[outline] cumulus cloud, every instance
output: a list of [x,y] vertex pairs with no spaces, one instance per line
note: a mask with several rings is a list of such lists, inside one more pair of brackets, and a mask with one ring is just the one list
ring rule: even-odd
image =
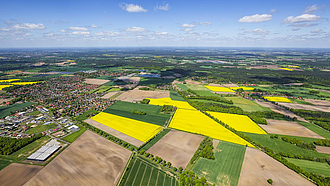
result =
[[319,8],[321,8],[316,5],[314,5],[306,7],[305,12],[303,13],[310,14],[308,13],[313,13],[319,9]]
[[209,22],[199,22],[198,25],[211,25],[211,23]]
[[321,18],[322,17],[310,14],[302,14],[302,15],[294,17],[295,16],[290,16],[283,20],[283,23],[295,23],[308,22],[312,22],[320,20]]
[[195,24],[194,23],[190,24],[184,23],[186,24],[182,24],[181,27],[186,28],[194,28],[195,26]]
[[128,12],[136,12],[134,13],[139,12],[147,12],[147,10],[143,8],[143,7],[139,5],[131,4],[129,4],[123,3],[119,5],[122,9],[127,11]]
[[166,11],[170,9],[169,3],[165,4],[165,3],[162,5],[156,5],[154,8],[154,10],[162,10]]
[[133,27],[126,28],[125,31],[130,32],[143,32],[147,31],[147,30],[141,27],[137,27],[133,26]]
[[88,31],[88,29],[84,27],[69,27],[69,30],[82,31]]
[[156,32],[156,35],[168,35],[168,33],[166,32]]
[[64,33],[67,31],[63,29],[61,30],[58,31]]
[[94,35],[99,36],[116,36],[120,34],[118,32],[106,31],[102,31],[104,32],[100,32],[94,33]]
[[243,32],[246,33],[251,33],[255,35],[265,35],[269,34],[269,31],[262,29],[258,28],[253,30]]
[[311,30],[311,33],[317,34],[320,33],[324,33],[324,31],[322,29],[318,28]]
[[245,22],[249,23],[256,22],[263,22],[268,21],[272,19],[272,15],[270,14],[264,14],[260,15],[258,14],[254,14],[256,15],[249,16],[245,16],[238,20],[238,22]]
[[33,30],[42,30],[47,28],[42,24],[40,23],[41,24],[27,23],[23,23],[21,24],[17,24],[12,26],[13,29],[18,29]]
[[318,25],[317,23],[293,23],[295,24],[291,24],[288,26],[299,27],[310,27]]
[[75,31],[70,34],[74,35],[90,35],[90,32],[82,31]]
[[98,28],[100,27],[94,24],[93,25],[92,23],[91,28]]

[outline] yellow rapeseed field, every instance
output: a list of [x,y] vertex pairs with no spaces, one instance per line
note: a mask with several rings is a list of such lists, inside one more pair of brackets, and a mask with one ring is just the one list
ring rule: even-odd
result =
[[263,98],[269,101],[277,102],[292,103],[288,98],[282,97],[268,97],[266,96]]
[[212,91],[219,92],[236,92],[228,88],[224,87],[210,86],[204,86],[207,88]]
[[286,68],[280,68],[280,69],[288,71],[294,71],[292,69]]
[[21,79],[10,79],[6,80],[0,80],[0,83],[6,82],[19,81]]
[[172,105],[178,108],[194,110],[196,110],[195,108],[191,106],[188,102],[183,101],[179,101],[173,100],[169,97],[165,97],[167,98],[160,98],[156,99],[150,98],[146,98],[150,100],[149,104],[153,105],[157,105],[161,106],[166,105]]
[[100,113],[93,117],[91,119],[109,127],[125,134],[139,140],[143,142],[147,142],[147,141],[158,133],[162,128],[160,126],[140,121],[127,118],[107,113],[103,112],[100,112]]
[[15,85],[27,85],[39,83],[37,82],[14,82],[10,84]]
[[182,109],[178,108],[180,109],[177,109],[173,117],[169,126],[170,127],[176,129],[194,133],[200,134],[211,137],[212,138],[221,140],[242,145],[247,145],[251,147],[255,147],[254,146],[230,131],[216,122],[212,119],[200,112],[196,110],[192,110]]
[[260,134],[268,134],[263,130],[247,116],[243,115],[232,114],[216,112],[206,112],[208,113],[212,116],[223,122],[238,131],[253,133]]
[[243,87],[230,87],[230,89],[235,90],[242,88],[244,90],[254,90],[254,88],[252,87],[245,87],[241,86]]
[[12,86],[13,85],[0,85],[0,90],[2,90],[4,88]]

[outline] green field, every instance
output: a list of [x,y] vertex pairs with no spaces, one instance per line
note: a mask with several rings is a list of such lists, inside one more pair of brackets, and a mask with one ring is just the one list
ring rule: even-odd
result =
[[90,118],[90,114],[95,113],[96,115],[97,111],[93,109],[90,110],[88,110],[82,114],[76,117],[75,119],[79,121],[82,121],[87,119]]
[[99,87],[97,91],[97,93],[102,93],[112,88],[111,86],[105,86],[103,85]]
[[172,91],[170,93],[170,97],[172,100],[181,101],[186,101],[186,100],[182,98],[182,97],[179,93]]
[[278,153],[282,152],[283,153],[288,153],[292,155],[301,155],[305,157],[325,158],[325,157],[329,156],[326,154],[318,153],[318,152],[301,148],[293,144],[286,142],[285,142],[281,139],[274,139],[270,138],[270,135],[259,134],[245,133],[244,134],[250,137],[254,141],[261,144],[262,146],[267,147],[271,149],[275,152]]
[[[163,126],[165,125],[165,122],[172,116],[169,114],[164,114],[160,112],[161,106],[150,105],[146,104],[133,103],[120,101],[117,101],[117,102],[109,107],[102,112],[104,112],[124,117],[141,121],[158,125]],[[142,111],[148,113],[145,115],[132,114],[133,109],[135,111]]]
[[298,166],[302,169],[306,171],[307,172],[315,173],[321,175],[325,176],[326,177],[330,177],[330,166],[328,163],[324,163],[312,161],[297,159],[290,158],[286,158],[289,162],[293,163]]
[[25,102],[27,103],[15,104],[8,106],[1,106],[0,109],[0,118],[3,118],[4,117],[12,114],[12,112],[16,112],[18,110],[26,107],[29,106],[33,105],[34,103],[29,102]]
[[237,186],[244,158],[246,147],[241,145],[220,141],[220,142],[215,150],[215,160],[211,160],[203,158],[198,159],[196,163],[193,168],[193,170],[199,177],[205,177],[209,181],[217,185],[226,185]]
[[176,181],[175,177],[168,174],[167,175],[165,171],[161,170],[159,166],[152,163],[139,157],[133,157],[128,167],[128,169],[125,173],[121,182],[117,185],[122,186],[175,186],[179,185],[177,179]]
[[39,125],[36,127],[32,128],[25,132],[27,134],[33,134],[42,132],[47,130],[52,129],[57,127],[57,124],[51,123],[52,124],[44,125]]
[[195,91],[197,95],[200,96],[220,96],[217,94],[213,93],[208,90],[194,90],[194,93]]
[[269,108],[263,107],[259,105],[251,100],[242,98],[243,97],[224,97],[228,100],[232,100],[234,104],[233,105],[241,108],[245,111],[249,112],[262,111],[272,111]]
[[322,128],[317,125],[310,123],[300,121],[296,121],[300,124],[316,133],[325,138],[330,139],[330,132]]
[[185,86],[194,91],[199,90],[209,91],[209,89],[208,89],[202,85],[197,85],[189,84],[185,84]]
[[146,151],[150,148],[155,144],[169,132],[170,132],[171,129],[165,128],[167,129],[164,129],[154,137],[141,148],[141,149]]
[[80,127],[80,130],[73,133],[61,139],[71,143],[74,141],[82,134],[86,131],[86,128],[82,127]]
[[0,159],[0,170],[1,170],[10,164],[11,164],[11,161],[7,160]]
[[307,102],[303,100],[298,99],[294,99],[290,98],[290,101],[293,103],[301,104],[314,105],[311,103]]
[[97,79],[110,80],[111,80],[115,79],[111,76],[102,75],[102,76],[95,78]]
[[155,78],[151,78],[141,77],[140,81],[138,85],[151,85],[162,84],[166,84],[170,83],[175,79],[171,79]]
[[176,84],[178,87],[184,91],[187,91],[189,89],[186,85],[185,87],[185,84]]

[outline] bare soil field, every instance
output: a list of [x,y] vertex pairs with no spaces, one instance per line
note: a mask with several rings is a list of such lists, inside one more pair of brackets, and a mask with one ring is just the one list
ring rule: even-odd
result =
[[269,102],[264,102],[254,101],[257,103],[262,106],[270,108],[272,111],[285,115],[292,117],[296,117],[297,119],[297,120],[301,121],[308,122],[308,121],[301,117],[277,105],[273,104]]
[[268,186],[271,184],[267,183],[268,178],[273,180],[273,186],[291,186],[289,185],[295,186],[299,185],[310,186],[315,186],[314,184],[288,168],[282,164],[261,151],[253,148],[247,147],[241,172],[239,180],[238,186],[249,186],[253,185],[264,186]]
[[43,167],[43,166],[30,165],[24,164],[13,163],[11,164],[2,170],[0,172],[0,185],[20,186],[27,182],[29,180],[39,172]]
[[208,86],[213,86],[220,87],[224,87],[224,86],[217,84],[213,83],[209,83],[211,84],[208,84]]
[[113,96],[117,94],[119,91],[112,91],[114,92],[110,92],[101,97],[101,98],[106,99],[108,99]]
[[321,100],[309,99],[304,99],[305,101],[311,103],[315,105],[319,105],[326,106],[330,107],[330,101],[325,100]]
[[237,94],[234,92],[217,92],[211,91],[212,93],[221,94]]
[[99,85],[101,85],[110,81],[110,80],[95,79],[87,78],[86,78],[84,82],[88,84]]
[[330,147],[316,146],[316,151],[320,153],[330,154]]
[[226,84],[222,84],[222,86],[230,88],[228,87],[240,87],[236,84],[230,83]]
[[277,103],[280,105],[290,108],[295,109],[299,109],[315,111],[328,112],[330,112],[330,104],[329,106],[313,105],[302,104],[290,103]]
[[125,134],[111,128],[102,124],[91,119],[87,119],[83,121],[103,131],[112,135],[129,143],[137,147],[141,146],[144,142],[138,140]]
[[146,98],[163,98],[171,96],[169,91],[161,90],[150,91],[144,90],[139,90],[136,88],[137,89],[127,91],[123,93],[115,99],[118,100],[130,102],[137,102],[142,100]]
[[185,168],[186,166],[187,165],[203,139],[203,137],[194,134],[177,131],[173,129],[147,151],[155,156],[159,156],[160,157],[168,162],[171,162],[173,166],[177,167],[181,167]]
[[116,185],[129,158],[131,153],[130,151],[88,130],[83,134],[41,171],[25,184],[29,186],[42,185],[112,185]]
[[188,84],[198,85],[203,84],[201,82],[195,81],[189,79],[184,81]]
[[269,133],[276,134],[286,135],[295,136],[306,137],[313,138],[324,139],[323,137],[308,129],[296,122],[292,121],[275,120],[271,119],[267,119],[267,125],[258,125],[261,127]]

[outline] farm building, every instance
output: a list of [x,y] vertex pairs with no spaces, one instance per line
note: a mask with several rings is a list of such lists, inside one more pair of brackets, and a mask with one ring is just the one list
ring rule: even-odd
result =
[[27,160],[44,161],[53,154],[61,147],[57,141],[58,140],[54,139],[50,141],[50,142],[43,146],[27,158]]
[[69,127],[68,126],[68,130],[69,130],[73,132],[77,131],[81,128],[77,127],[79,126],[73,125]]

